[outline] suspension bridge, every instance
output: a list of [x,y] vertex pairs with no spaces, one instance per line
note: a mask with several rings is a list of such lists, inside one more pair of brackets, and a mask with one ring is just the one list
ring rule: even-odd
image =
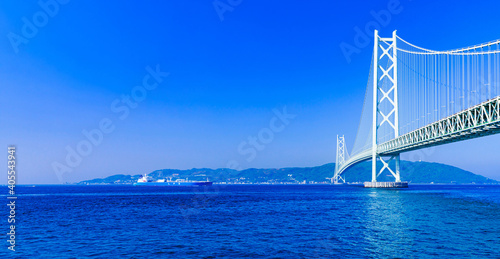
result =
[[[350,153],[347,150],[344,136],[337,136],[337,152],[335,172],[331,182],[338,183],[345,182],[344,174],[347,169],[361,162],[372,160],[372,180],[364,185],[371,187],[386,187],[401,186],[400,168],[400,153],[500,133],[500,40],[463,48],[444,51],[439,51],[423,48],[410,43],[399,37],[394,30],[391,38],[382,38],[374,31],[374,49],[361,117],[354,145]],[[388,171],[394,178],[394,184],[377,182],[377,177]]]

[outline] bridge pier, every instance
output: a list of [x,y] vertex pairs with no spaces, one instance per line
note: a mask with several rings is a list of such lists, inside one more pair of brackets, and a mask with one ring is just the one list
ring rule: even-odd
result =
[[364,185],[365,188],[408,188],[408,182],[365,182]]

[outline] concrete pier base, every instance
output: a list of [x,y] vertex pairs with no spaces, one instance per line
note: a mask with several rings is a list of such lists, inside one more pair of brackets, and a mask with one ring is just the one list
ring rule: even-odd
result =
[[408,182],[364,182],[364,187],[367,188],[408,188]]

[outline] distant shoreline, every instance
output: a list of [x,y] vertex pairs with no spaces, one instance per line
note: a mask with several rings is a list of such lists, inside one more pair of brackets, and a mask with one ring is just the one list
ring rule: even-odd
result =
[[[172,179],[204,181],[210,181],[215,184],[242,185],[303,185],[307,184],[320,185],[330,185],[335,168],[335,164],[332,163],[314,167],[299,167],[260,169],[252,168],[241,170],[237,170],[225,168],[216,169],[202,168],[195,168],[183,170],[175,169],[160,169],[148,173],[148,176],[154,181],[162,179]],[[401,180],[413,184],[498,184],[500,182],[453,166],[438,163],[401,161]],[[139,174],[132,175],[118,174],[107,177],[82,181],[74,184],[88,185],[111,184],[133,184],[143,175]],[[362,183],[371,180],[371,163],[361,163],[348,170],[344,175],[348,183]],[[393,182],[395,178],[390,175],[380,175],[378,181],[381,182]]]
[[[335,186],[339,187],[354,186],[364,186],[360,183],[334,184],[330,183],[274,183],[273,184],[267,183],[213,183],[213,185],[222,186],[226,185],[231,186],[253,185],[272,186],[292,186],[290,185],[299,186],[305,186],[303,185],[312,186],[316,185],[319,186]],[[26,187],[49,186],[133,186],[133,183],[96,183],[92,184],[70,183],[65,184],[20,184],[16,186],[21,187]],[[432,185],[455,186],[491,186],[500,185],[500,183],[409,183],[409,185],[427,185],[432,186]],[[170,187],[176,188],[179,186],[165,186]],[[4,184],[0,186],[4,187],[9,186]]]

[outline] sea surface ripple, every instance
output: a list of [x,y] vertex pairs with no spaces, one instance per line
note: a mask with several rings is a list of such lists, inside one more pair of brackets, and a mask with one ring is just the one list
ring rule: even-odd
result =
[[[407,189],[396,190],[372,189],[350,186],[314,185],[215,185],[209,188],[175,187],[138,187],[123,185],[91,186],[61,185],[57,186],[16,186],[18,196],[16,210],[16,252],[8,251],[5,234],[0,258],[257,258],[448,258],[453,257],[500,258],[500,186],[466,185],[412,185]],[[4,206],[0,213],[2,231],[8,233],[8,207]],[[2,194],[7,194],[8,190],[4,185]]]

